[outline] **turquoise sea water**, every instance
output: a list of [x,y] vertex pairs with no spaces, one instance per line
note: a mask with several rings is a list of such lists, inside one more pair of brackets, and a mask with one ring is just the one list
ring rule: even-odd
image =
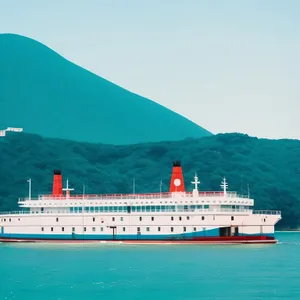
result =
[[224,246],[212,245],[95,245],[11,244],[0,244],[0,299],[46,299],[90,299],[224,299],[300,299],[300,233],[289,232],[276,234],[280,242],[276,245],[228,245]]

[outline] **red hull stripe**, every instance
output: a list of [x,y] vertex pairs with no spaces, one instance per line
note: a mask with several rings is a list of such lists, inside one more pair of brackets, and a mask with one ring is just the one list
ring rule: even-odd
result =
[[191,240],[75,240],[71,240],[39,239],[28,239],[4,238],[0,238],[0,242],[24,242],[57,243],[104,243],[137,244],[272,244],[277,243],[276,239],[272,237],[262,236],[243,236],[239,237],[204,237],[198,238]]

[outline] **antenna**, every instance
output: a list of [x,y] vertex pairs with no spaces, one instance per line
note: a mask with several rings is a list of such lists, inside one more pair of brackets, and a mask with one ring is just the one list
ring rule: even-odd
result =
[[82,192],[83,198],[82,196],[83,200],[85,196],[85,185],[83,183],[83,188]]
[[159,186],[160,188],[160,196],[162,192],[162,187],[163,183],[161,179]]
[[222,182],[220,186],[221,186],[222,189],[223,187],[224,197],[226,197],[227,196],[227,192],[228,184],[225,177],[224,177]]
[[248,192],[248,199],[250,199],[250,189],[249,184],[247,184]]
[[61,189],[64,191],[66,191],[66,198],[69,198],[70,194],[71,193],[69,192],[74,190],[74,188],[69,188],[69,183],[67,178],[66,183],[66,188]]
[[241,176],[240,181],[241,179],[240,185],[241,183],[240,191],[242,195],[244,194],[243,183],[243,174],[241,174]]
[[31,191],[32,187],[31,182],[32,184],[31,178],[26,181],[29,183],[29,194],[28,199],[31,200]]
[[199,182],[198,177],[196,173],[195,172],[194,181],[190,182],[195,185],[194,189],[193,190],[193,194],[194,196],[198,196],[199,195],[198,192],[198,185],[200,184],[200,180]]
[[133,177],[133,194],[135,194],[135,177]]

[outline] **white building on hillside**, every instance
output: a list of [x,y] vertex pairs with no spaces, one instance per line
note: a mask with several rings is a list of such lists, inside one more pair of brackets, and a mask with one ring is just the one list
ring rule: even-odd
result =
[[6,132],[10,131],[11,132],[23,132],[23,128],[18,128],[10,127],[6,127],[8,128],[4,130],[0,130],[0,137],[4,137],[6,136]]

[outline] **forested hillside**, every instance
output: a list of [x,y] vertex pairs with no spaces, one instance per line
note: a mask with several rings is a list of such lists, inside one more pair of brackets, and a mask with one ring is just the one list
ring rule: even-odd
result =
[[47,193],[51,191],[53,169],[61,169],[65,180],[68,176],[70,184],[80,194],[84,183],[87,193],[127,193],[132,191],[132,179],[135,178],[136,192],[154,192],[159,191],[159,183],[163,179],[163,191],[168,191],[172,161],[181,160],[187,189],[192,190],[191,181],[196,171],[201,182],[200,189],[205,190],[220,190],[220,182],[224,175],[228,180],[230,190],[235,190],[240,193],[247,194],[249,185],[251,196],[255,198],[255,209],[272,209],[283,210],[283,219],[278,224],[278,228],[300,228],[300,141],[292,140],[272,140],[252,138],[246,135],[238,134],[221,134],[214,136],[197,139],[192,139],[176,142],[167,142],[140,144],[125,146],[117,146],[97,144],[82,143],[66,140],[44,138],[37,135],[10,133],[7,137],[0,139],[0,210],[12,210],[17,208],[17,198],[26,196],[28,192],[27,178],[32,178],[33,194]]

